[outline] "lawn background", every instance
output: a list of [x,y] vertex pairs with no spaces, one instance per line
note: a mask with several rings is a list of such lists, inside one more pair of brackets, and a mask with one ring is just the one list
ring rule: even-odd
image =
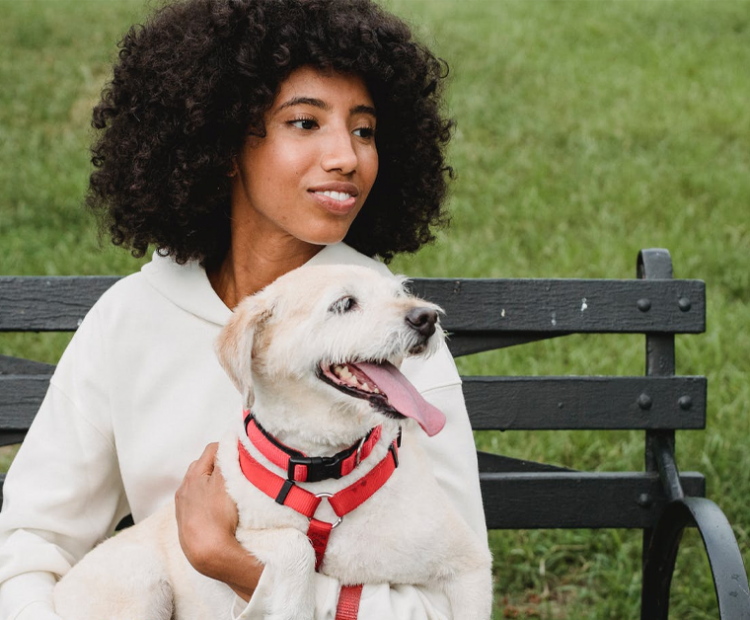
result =
[[[709,496],[720,504],[734,526],[747,565],[750,558],[750,425],[749,418],[750,289],[750,3],[740,0],[620,1],[538,0],[392,0],[386,4],[410,22],[419,36],[450,62],[451,70],[448,110],[458,123],[450,154],[458,176],[451,198],[453,224],[433,247],[393,262],[393,269],[416,276],[533,277],[634,277],[636,252],[643,247],[667,247],[672,253],[677,277],[704,279],[708,285],[707,334],[677,338],[677,372],[709,376],[708,430],[678,435],[678,461],[683,469],[706,472]],[[116,53],[115,44],[130,23],[146,14],[141,0],[0,0],[0,275],[128,274],[142,263],[98,240],[94,223],[81,206],[88,173],[89,117]],[[493,532],[497,601],[495,618],[638,618],[640,535],[635,531]],[[643,374],[642,338],[578,336],[457,360],[463,374]],[[642,433],[552,433],[478,434],[482,447],[506,454],[594,470],[642,468]],[[711,585],[697,535],[689,533],[678,559],[671,618],[716,618]],[[0,353],[54,362],[69,338],[64,335],[0,335]],[[0,451],[0,469],[7,468],[13,450]]]

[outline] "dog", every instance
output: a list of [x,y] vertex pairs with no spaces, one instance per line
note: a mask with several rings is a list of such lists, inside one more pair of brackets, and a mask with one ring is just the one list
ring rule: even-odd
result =
[[[445,424],[444,414],[425,401],[398,370],[405,356],[430,355],[440,347],[444,336],[438,322],[439,307],[409,295],[401,278],[382,276],[370,268],[350,266],[306,266],[286,274],[260,292],[242,301],[219,337],[216,348],[222,366],[243,397],[246,410],[241,431],[221,439],[216,459],[239,513],[237,540],[275,575],[266,617],[276,620],[314,620],[314,573],[316,569],[347,584],[390,583],[439,587],[447,594],[455,619],[488,620],[491,614],[492,585],[490,552],[455,509],[432,475],[429,461],[415,441],[398,448],[402,430],[410,426],[434,436]],[[95,548],[66,574],[54,589],[55,610],[66,620],[200,620],[225,613],[235,596],[227,586],[198,574],[182,554],[172,502],[148,518]],[[294,503],[301,497],[314,499],[311,515],[300,512]]]

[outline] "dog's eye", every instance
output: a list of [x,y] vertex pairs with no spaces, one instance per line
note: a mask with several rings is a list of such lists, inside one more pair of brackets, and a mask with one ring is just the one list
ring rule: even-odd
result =
[[396,294],[397,297],[411,297],[413,293],[412,288],[412,283],[409,279],[404,278],[401,282]]
[[330,306],[329,311],[332,312],[341,314],[349,311],[357,307],[357,302],[355,298],[350,296],[346,296],[339,299]]

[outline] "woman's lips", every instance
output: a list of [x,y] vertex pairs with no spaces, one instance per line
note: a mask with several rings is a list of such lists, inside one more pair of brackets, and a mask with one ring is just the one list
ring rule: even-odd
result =
[[358,188],[352,183],[334,182],[318,185],[308,190],[319,205],[330,212],[339,215],[346,215],[356,206],[358,193]]

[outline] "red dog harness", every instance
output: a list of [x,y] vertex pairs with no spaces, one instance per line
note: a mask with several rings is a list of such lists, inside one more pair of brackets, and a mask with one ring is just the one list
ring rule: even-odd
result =
[[[388,480],[398,466],[398,451],[401,435],[390,445],[388,453],[369,473],[351,485],[334,494],[326,493],[315,494],[298,486],[294,482],[315,481],[330,478],[340,478],[349,473],[363,460],[369,456],[380,438],[382,431],[380,426],[373,429],[357,444],[331,457],[309,457],[280,443],[259,425],[250,412],[246,411],[245,428],[250,440],[259,451],[274,464],[287,471],[287,480],[268,470],[250,455],[242,443],[238,442],[240,467],[246,478],[257,488],[280,504],[291,508],[310,519],[307,535],[315,551],[316,559],[315,570],[319,572],[332,530],[341,523],[345,515],[359,507],[377,492]],[[337,607],[336,620],[357,620],[362,585],[351,586],[342,586]],[[318,520],[314,516],[323,498],[327,498],[338,519],[334,524]]]
[[[280,504],[291,508],[310,519],[307,535],[313,545],[316,555],[316,572],[320,568],[331,531],[340,524],[345,515],[359,507],[385,484],[398,466],[398,440],[394,440],[387,455],[365,476],[346,488],[334,494],[324,493],[315,494],[300,487],[292,480],[282,478],[267,469],[250,455],[241,442],[238,443],[240,467],[246,478],[257,488]],[[313,517],[323,498],[327,498],[338,519],[335,523],[324,522]]]

